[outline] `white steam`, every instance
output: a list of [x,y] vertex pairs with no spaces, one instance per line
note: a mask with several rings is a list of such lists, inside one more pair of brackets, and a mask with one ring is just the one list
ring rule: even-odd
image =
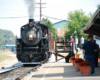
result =
[[27,5],[28,12],[29,18],[30,19],[34,19],[35,12],[35,8],[36,0],[24,0]]

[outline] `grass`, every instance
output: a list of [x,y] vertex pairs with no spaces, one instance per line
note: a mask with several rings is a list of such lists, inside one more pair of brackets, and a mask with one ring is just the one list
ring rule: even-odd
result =
[[7,49],[5,50],[0,50],[0,54],[10,51],[11,50]]
[[0,62],[9,58],[11,56],[3,55],[5,54],[0,54]]
[[9,58],[11,56],[9,56],[3,53],[5,53],[10,50],[5,50],[7,51],[3,50],[0,50],[0,62]]

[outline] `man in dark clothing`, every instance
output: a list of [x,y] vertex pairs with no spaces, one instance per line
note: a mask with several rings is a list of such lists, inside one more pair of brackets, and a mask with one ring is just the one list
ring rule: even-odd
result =
[[96,45],[93,41],[92,43],[93,37],[94,36],[90,35],[88,37],[88,41],[87,41],[83,44],[82,49],[86,50],[85,51],[85,60],[86,60],[92,63],[91,68],[91,75],[94,75],[95,73],[95,61],[94,63],[95,59],[95,55],[94,50],[96,49]]
[[99,50],[99,46],[100,45],[96,44],[96,40],[93,41],[96,45],[97,50],[95,50],[95,67],[98,67],[98,62]]

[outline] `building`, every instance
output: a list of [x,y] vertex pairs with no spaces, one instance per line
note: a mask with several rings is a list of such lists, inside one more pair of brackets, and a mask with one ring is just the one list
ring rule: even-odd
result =
[[55,29],[56,29],[56,32],[59,37],[65,36],[64,35],[65,31],[65,27],[67,20],[64,20],[57,22],[53,24]]
[[9,50],[15,53],[16,51],[16,45],[14,44],[10,44],[12,45],[5,45],[5,50],[7,49],[11,49]]

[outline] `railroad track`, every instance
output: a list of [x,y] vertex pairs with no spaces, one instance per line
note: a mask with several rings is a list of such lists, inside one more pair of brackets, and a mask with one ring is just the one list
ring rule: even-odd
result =
[[39,69],[40,65],[35,66],[37,67],[29,67],[25,68],[25,66],[22,70],[21,68],[21,73],[17,76],[19,77],[17,77],[13,80],[20,80],[25,77],[25,76],[31,72],[36,71],[38,67]]
[[25,76],[31,72],[36,71],[38,67],[39,68],[42,64],[46,63],[44,62],[36,66],[32,67],[22,67],[24,66],[17,67],[14,69],[7,71],[3,71],[5,72],[0,73],[0,80],[20,80],[25,77]]

